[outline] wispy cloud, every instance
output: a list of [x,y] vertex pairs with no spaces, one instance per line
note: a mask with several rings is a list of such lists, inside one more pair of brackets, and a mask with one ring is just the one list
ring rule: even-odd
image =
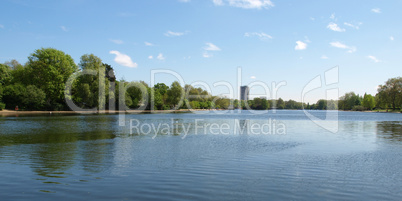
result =
[[392,36],[390,36],[390,40],[393,41],[394,39],[394,37]]
[[145,42],[143,43],[147,46],[153,46],[155,45],[149,42]]
[[266,41],[273,38],[273,37],[263,32],[258,33],[258,32],[248,32],[243,35],[246,37],[250,37],[255,36],[259,38],[261,40]]
[[147,57],[149,58],[147,59],[153,59],[153,56],[151,55]]
[[218,6],[228,5],[234,7],[242,8],[247,9],[261,9],[263,8],[268,9],[275,6],[274,5],[270,0],[213,0],[213,3]]
[[256,76],[251,76],[250,79],[256,79]]
[[213,54],[207,53],[209,52],[204,52],[202,56],[205,58],[208,58],[213,57]]
[[118,39],[110,39],[110,41],[116,44],[123,44],[123,41]]
[[375,63],[382,62],[374,56],[370,55],[366,57],[368,58],[375,62]]
[[63,30],[61,31],[67,32],[68,30],[65,26],[61,26],[59,27]]
[[332,22],[328,24],[327,28],[333,31],[341,32],[345,32],[346,30],[342,28],[341,28],[335,23]]
[[169,30],[169,32],[168,30],[165,34],[164,32],[164,35],[170,37],[175,37],[182,36],[188,33],[187,31],[185,32],[175,32]]
[[348,50],[349,53],[352,53],[356,51],[356,47],[352,46],[349,46],[337,41],[336,42],[332,42],[329,44],[333,47],[340,48],[340,49],[344,49]]
[[209,51],[221,51],[221,49],[217,46],[212,43],[206,43],[206,47],[205,45],[204,50]]
[[305,50],[307,48],[307,44],[301,41],[296,41],[297,46],[296,44],[295,49],[296,50]]
[[322,55],[324,56],[321,56],[321,59],[329,59],[326,55]]
[[377,14],[381,13],[381,9],[379,8],[374,8],[370,10],[374,13],[379,13]]
[[186,3],[190,2],[190,0],[177,0],[180,2]]
[[4,25],[0,24],[0,28],[4,28]]
[[335,17],[335,13],[332,13],[330,17],[330,19],[335,20],[336,18]]
[[213,0],[213,2],[215,5],[220,6],[224,5],[223,0]]
[[125,67],[136,68],[138,66],[136,62],[135,64],[132,60],[128,55],[121,53],[118,51],[113,50],[108,53],[116,55],[116,58],[115,56],[114,61],[120,65],[125,66]]
[[161,52],[159,55],[158,53],[157,59],[160,60],[165,60],[165,58]]
[[361,22],[356,24],[355,24],[344,22],[344,26],[345,25],[358,30],[360,25],[363,24]]

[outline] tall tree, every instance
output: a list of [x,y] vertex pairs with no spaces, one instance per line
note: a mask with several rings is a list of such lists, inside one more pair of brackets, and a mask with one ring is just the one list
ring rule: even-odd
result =
[[347,93],[343,96],[339,98],[339,109],[346,110],[350,110],[355,106],[361,105],[361,97],[353,92],[348,92],[350,93]]
[[81,57],[79,65],[80,69],[84,72],[93,72],[95,75],[87,74],[81,75],[79,78],[74,91],[75,91],[74,99],[76,103],[82,107],[89,108],[99,107],[99,109],[104,109],[106,101],[105,93],[109,91],[105,89],[107,88],[109,81],[108,79],[105,79],[105,67],[102,63],[102,60],[98,57],[92,54],[86,54]]
[[375,99],[372,95],[368,94],[365,94],[362,102],[363,107],[364,107],[369,110],[371,110],[375,107],[376,103],[375,104]]
[[115,74],[114,70],[112,66],[106,63],[103,63],[103,65],[105,68],[105,77],[111,82],[115,82],[116,80]]
[[0,64],[0,86],[1,84],[3,85],[7,83],[11,80],[11,69],[8,65],[2,64]]
[[78,70],[76,65],[70,55],[66,54],[62,51],[51,48],[43,48],[37,50],[28,57],[27,69],[29,74],[30,80],[27,85],[31,84],[34,85],[45,92],[46,96],[46,104],[48,109],[55,110],[63,109],[65,106],[64,96],[65,84],[70,76]]
[[388,105],[391,105],[394,111],[397,107],[402,107],[402,77],[397,77],[395,78],[391,78],[386,81],[385,85],[380,85],[378,89],[378,94],[381,100],[381,102],[383,102]]
[[277,102],[276,103],[276,108],[279,109],[285,109],[285,103],[283,99],[279,98]]
[[179,82],[175,81],[171,84],[171,85],[168,91],[167,90],[168,100],[169,104],[173,106],[173,107],[177,109],[176,107],[179,103],[181,99],[184,94],[184,91]]

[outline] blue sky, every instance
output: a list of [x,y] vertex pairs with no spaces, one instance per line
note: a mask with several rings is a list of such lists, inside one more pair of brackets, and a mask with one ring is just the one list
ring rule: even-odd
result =
[[[189,0],[103,1],[87,0],[53,1],[5,0],[0,3],[2,10],[0,14],[0,63],[16,58],[21,63],[25,63],[29,55],[36,49],[43,47],[53,47],[71,55],[77,64],[83,54],[92,53],[114,67],[118,78],[129,80],[143,80],[149,83],[151,70],[160,69],[169,69],[181,75],[188,85],[196,81],[202,81],[211,85],[212,93],[216,95],[229,92],[224,86],[213,87],[214,82],[225,81],[237,86],[237,66],[242,68],[242,84],[248,84],[255,81],[262,81],[271,86],[272,82],[286,81],[288,85],[281,87],[277,94],[284,99],[300,100],[302,89],[310,80],[335,66],[339,66],[339,85],[340,95],[352,91],[361,94],[368,93],[375,94],[377,85],[384,83],[388,78],[402,76],[402,53],[402,15],[399,10],[402,6],[402,1],[300,1],[258,0]],[[325,98],[325,88],[310,95],[307,100],[313,102],[320,98]],[[155,82],[171,83],[175,77],[158,75]],[[261,88],[252,88],[251,93],[257,94],[262,92]]]

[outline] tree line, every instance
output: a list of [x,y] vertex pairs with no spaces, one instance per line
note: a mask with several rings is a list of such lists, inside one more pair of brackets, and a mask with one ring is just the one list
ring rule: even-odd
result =
[[14,60],[0,64],[0,109],[14,109],[18,106],[19,110],[46,110],[50,111],[65,110],[70,110],[68,102],[73,102],[78,108],[87,109],[91,108],[120,110],[133,109],[161,110],[182,109],[242,109],[265,110],[274,108],[279,109],[305,109],[328,110],[361,110],[384,109],[400,110],[402,103],[402,77],[391,78],[378,88],[378,93],[374,96],[367,94],[363,96],[358,95],[353,92],[347,93],[338,100],[320,100],[311,105],[291,100],[285,101],[280,98],[276,100],[269,100],[265,98],[255,98],[251,100],[244,101],[211,95],[208,91],[188,85],[181,86],[179,82],[175,81],[169,86],[163,83],[158,83],[151,87],[145,81],[129,82],[123,79],[117,80],[112,66],[103,62],[100,58],[92,54],[86,54],[81,57],[77,66],[71,56],[59,50],[51,48],[43,48],[34,51],[28,58],[27,62],[23,65]]

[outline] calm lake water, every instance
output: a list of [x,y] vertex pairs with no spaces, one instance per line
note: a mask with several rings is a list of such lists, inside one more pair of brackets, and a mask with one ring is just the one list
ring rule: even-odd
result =
[[[126,115],[124,120],[120,115],[52,115],[5,117],[0,117],[0,200],[19,200],[35,198],[39,200],[212,200],[265,200],[269,199],[316,200],[340,199],[345,200],[402,200],[402,114],[347,112],[339,112],[339,121],[332,121],[338,131],[334,133],[316,124],[307,118],[303,111],[279,111],[256,115],[247,111],[237,111],[214,113],[154,114]],[[327,114],[323,111],[308,111],[313,115],[321,119]]]

